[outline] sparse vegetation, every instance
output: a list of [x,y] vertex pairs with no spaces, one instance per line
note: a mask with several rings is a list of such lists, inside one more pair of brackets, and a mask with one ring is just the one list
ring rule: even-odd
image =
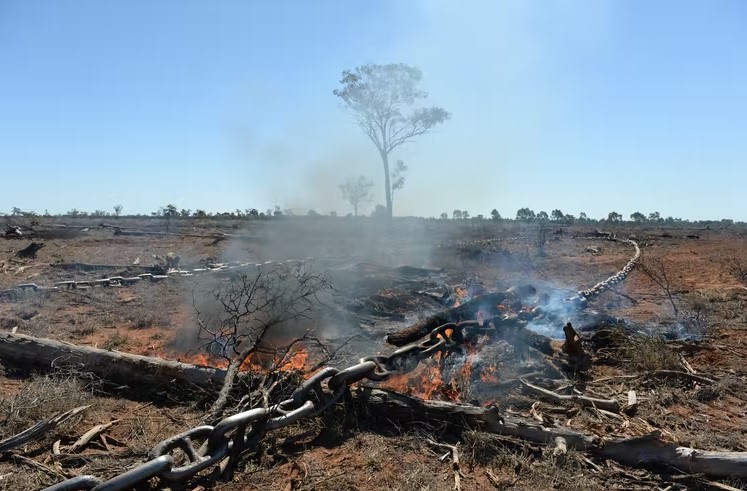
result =
[[[678,230],[654,228],[648,220],[640,225],[617,223],[615,232],[623,238],[630,230],[646,238],[645,261],[661,256],[677,310],[676,318],[666,291],[644,273],[635,274],[617,289],[637,302],[595,302],[591,309],[609,309],[656,334],[626,336],[596,353],[591,373],[568,378],[576,391],[624,400],[627,391],[634,388],[640,397],[636,416],[629,418],[629,434],[645,434],[649,425],[666,430],[684,443],[705,449],[741,451],[739,415],[727,423],[716,416],[723,406],[741,404],[744,391],[739,376],[725,374],[742,352],[743,305],[747,300],[725,263],[709,259],[715,241],[691,242]],[[236,482],[265,482],[269,488],[282,486],[289,454],[302,470],[293,485],[301,489],[360,487],[365,480],[389,479],[392,486],[450,490],[453,484],[449,461],[440,462],[423,436],[445,443],[460,442],[464,489],[488,489],[492,486],[519,489],[541,489],[549,485],[562,489],[598,489],[607,485],[608,472],[595,472],[585,455],[571,451],[563,458],[552,457],[550,449],[472,430],[464,431],[438,421],[403,427],[374,414],[361,415],[342,403],[324,419],[308,420],[269,435],[260,452],[248,454]],[[459,210],[459,219],[380,222],[372,220],[333,220],[326,217],[282,214],[282,220],[252,218],[251,210],[232,212],[236,220],[254,220],[252,234],[273,237],[272,252],[284,257],[333,249],[342,257],[351,250],[358,252],[370,237],[358,237],[355,227],[365,221],[388,230],[375,245],[378,263],[391,254],[399,265],[422,259],[429,268],[440,269],[452,285],[476,276],[489,291],[504,290],[520,278],[531,283],[561,281],[580,286],[604,276],[627,260],[628,248],[606,243],[596,255],[583,254],[578,237],[594,228],[579,218],[573,226],[562,210],[535,214],[531,226],[500,218],[488,222]],[[183,329],[189,322],[191,284],[205,280],[198,276],[155,283],[143,282],[126,288],[65,290],[40,297],[30,292],[14,295],[0,305],[0,327],[110,349],[189,360],[194,353],[194,333]],[[6,265],[0,280],[7,285],[31,275],[42,286],[70,275],[85,279],[116,275],[131,276],[139,271],[94,272],[51,268],[42,254],[59,253],[63,261],[85,260],[94,263],[149,263],[152,256],[178,252],[186,268],[252,256],[251,262],[264,262],[253,244],[204,243],[179,237],[125,240],[97,231],[97,242],[66,240],[63,247],[45,248],[29,270],[13,273],[21,264]],[[91,394],[97,412],[86,413],[84,422],[61,430],[63,448],[97,423],[125,416],[110,434],[138,454],[147,452],[160,440],[199,423],[214,395],[203,394],[194,401],[172,401],[179,409],[156,408],[129,412],[148,401],[132,401],[124,393],[106,401]],[[617,420],[571,404],[558,409],[543,400],[536,412],[556,425],[582,429],[615,425]],[[137,456],[109,459],[87,456],[92,466],[63,467],[69,473],[89,472],[104,477],[143,460]],[[178,217],[172,219],[171,232],[229,229],[231,217]],[[510,397],[500,397],[499,409],[529,415],[537,396],[510,389]],[[0,475],[15,471],[13,485],[18,489],[42,487],[58,480],[42,474],[20,484],[17,463],[0,462]],[[660,474],[635,471],[619,485],[667,488],[668,480]],[[685,378],[651,374],[659,370],[685,371],[684,359],[715,384],[701,384]],[[547,259],[536,259],[536,230],[550,225],[565,232],[545,240]],[[256,399],[242,382],[231,395],[226,411],[233,412]],[[163,222],[121,217],[115,222],[125,228],[163,231]],[[671,342],[655,333],[661,327],[667,336],[705,335],[694,352],[683,349],[686,341]],[[380,305],[395,305],[401,292],[382,281],[372,293],[382,296]],[[300,377],[280,380],[269,401],[285,397],[302,382]],[[265,348],[274,353],[305,329],[295,326]],[[705,264],[719,264],[724,277],[692,274]],[[232,325],[223,318],[202,315],[211,330]],[[47,440],[29,455],[40,462],[52,443]],[[352,291],[345,286],[332,297],[337,308]],[[75,226],[91,226],[97,217],[78,217]],[[484,395],[466,386],[463,395],[480,401]],[[205,276],[225,286],[229,276]],[[505,358],[504,363],[527,363],[526,359]],[[369,352],[369,344],[351,351],[356,354]],[[180,418],[184,410],[195,413],[188,421]],[[230,490],[232,483],[220,482],[214,487]],[[424,230],[422,239],[412,234],[416,226]],[[286,245],[303,235],[304,245]],[[285,439],[307,434],[290,446]],[[728,249],[733,258],[741,258],[739,249]],[[692,414],[708,414],[708,422],[697,419]],[[557,394],[573,393],[560,385]],[[92,447],[82,454],[93,455],[99,450]],[[582,336],[588,339],[594,331],[583,331]],[[347,366],[349,359],[332,365]],[[202,342],[219,339],[207,335]],[[84,379],[80,385],[92,393]],[[283,236],[282,227],[294,232]],[[11,367],[8,377],[18,377]]]
[[124,335],[117,332],[111,335],[104,343],[102,347],[107,350],[112,350],[119,349],[123,347],[127,344],[128,338]]
[[624,362],[627,369],[634,373],[659,370],[679,370],[682,368],[679,356],[667,343],[662,337],[654,335],[641,335],[629,338],[621,342],[620,360]]

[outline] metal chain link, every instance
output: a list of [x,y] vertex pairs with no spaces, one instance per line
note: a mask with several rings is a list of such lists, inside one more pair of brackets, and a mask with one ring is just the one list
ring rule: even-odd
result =
[[[269,260],[262,263],[241,262],[237,261],[219,264],[206,268],[180,269],[170,269],[164,274],[143,273],[132,277],[116,276],[94,280],[64,280],[56,282],[51,286],[40,286],[35,283],[23,283],[9,289],[0,290],[0,298],[9,296],[18,292],[31,292],[44,293],[68,290],[85,290],[95,287],[126,287],[147,281],[155,283],[175,277],[189,277],[209,273],[225,273],[240,268],[255,267],[259,268],[292,263],[301,263],[306,261],[323,260],[327,258],[317,258],[309,256],[303,259],[290,259],[282,261]],[[121,268],[127,268],[124,264]]]
[[[155,477],[171,482],[188,480],[200,472],[225,461],[222,472],[231,472],[243,453],[255,447],[265,432],[282,428],[302,420],[319,416],[342,398],[352,384],[365,380],[380,382],[395,374],[407,373],[415,368],[419,362],[440,352],[453,351],[475,335],[492,331],[494,327],[485,327],[482,320],[469,320],[456,323],[448,323],[438,327],[420,341],[400,348],[388,355],[377,355],[361,358],[358,363],[342,370],[331,367],[320,369],[296,389],[288,399],[267,408],[257,408],[241,412],[223,419],[214,426],[206,425],[196,427],[171,437],[157,444],[149,453],[149,461],[103,482],[94,476],[79,476],[48,487],[43,491],[124,491]],[[178,450],[183,456],[179,460],[172,454]]]
[[628,239],[619,239],[611,238],[610,241],[631,244],[635,249],[635,254],[622,269],[605,280],[598,283],[592,287],[583,291],[579,291],[577,295],[569,300],[583,303],[596,297],[603,292],[611,288],[625,279],[639,263],[641,255],[640,247],[636,241]]

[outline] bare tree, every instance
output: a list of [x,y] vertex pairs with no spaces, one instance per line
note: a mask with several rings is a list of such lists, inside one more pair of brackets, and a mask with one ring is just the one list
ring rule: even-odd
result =
[[118,204],[113,207],[115,214],[116,217],[119,217],[121,214],[123,207],[121,204]]
[[[218,419],[224,411],[241,365],[256,352],[277,355],[279,350],[282,359],[286,357],[293,341],[278,349],[269,339],[271,330],[289,322],[309,318],[320,301],[319,295],[331,288],[330,280],[325,274],[316,272],[308,263],[299,263],[277,265],[271,269],[253,268],[220,283],[206,293],[201,304],[195,298],[193,302],[197,313],[197,320],[200,329],[198,337],[207,351],[227,359],[229,363],[224,384],[206,417],[207,422]],[[206,306],[212,306],[215,312],[211,314]]]
[[355,216],[358,216],[358,211],[359,205],[370,200],[370,190],[373,185],[373,182],[363,176],[356,177],[349,177],[344,184],[339,186],[342,192],[343,198],[347,200],[353,207]]
[[420,69],[403,64],[367,64],[351,70],[344,70],[340,81],[342,88],[333,91],[353,114],[366,135],[374,144],[379,152],[384,169],[387,216],[392,217],[392,189],[388,156],[396,148],[427,132],[434,127],[450,118],[450,113],[444,109],[436,106],[415,108],[416,103],[427,98],[427,93],[417,88],[422,78]]
[[675,300],[675,296],[674,289],[672,285],[667,266],[664,259],[652,257],[640,263],[640,268],[649,279],[664,291],[672,307],[675,316],[678,316],[679,310]]

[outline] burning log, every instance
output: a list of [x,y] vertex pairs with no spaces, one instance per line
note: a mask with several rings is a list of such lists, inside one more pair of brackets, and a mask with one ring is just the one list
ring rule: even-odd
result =
[[60,367],[77,368],[108,380],[135,388],[153,389],[158,387],[181,386],[190,386],[208,387],[221,384],[225,376],[224,370],[194,365],[155,357],[144,356],[77,345],[56,340],[34,337],[16,333],[1,332],[0,337],[0,360],[5,365],[28,369],[48,370]]
[[563,427],[546,427],[537,422],[527,419],[500,414],[496,409],[438,401],[419,400],[396,393],[372,389],[364,389],[353,399],[366,405],[369,418],[379,414],[389,423],[393,421],[402,424],[417,422],[445,422],[458,427],[466,426],[487,432],[514,437],[533,442],[558,447],[558,439],[565,441],[565,447],[590,452],[598,458],[613,460],[632,467],[657,466],[676,468],[688,473],[699,473],[713,477],[747,478],[747,452],[705,451],[681,446],[663,441],[659,431],[640,437],[601,441],[598,437]]
[[437,313],[419,321],[398,332],[388,334],[386,338],[387,342],[396,346],[403,346],[418,340],[427,335],[437,327],[446,323],[475,318],[478,312],[482,311],[485,316],[494,316],[500,314],[498,306],[508,298],[510,294],[506,292],[500,292],[482,296],[456,307]]

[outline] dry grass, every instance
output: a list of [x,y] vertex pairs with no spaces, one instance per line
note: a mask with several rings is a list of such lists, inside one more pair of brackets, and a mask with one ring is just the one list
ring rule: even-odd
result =
[[565,456],[554,456],[550,447],[539,447],[479,431],[469,431],[464,434],[465,465],[485,467],[498,481],[491,479],[493,486],[498,489],[522,489],[531,490],[540,489],[597,490],[603,487],[599,477],[594,475],[590,467],[577,452],[569,451]]
[[128,340],[127,336],[125,336],[117,332],[108,337],[104,343],[102,347],[107,350],[112,350],[124,348],[126,345]]
[[619,349],[620,355],[620,359],[625,365],[629,372],[663,370],[677,370],[681,369],[679,354],[669,347],[664,339],[658,336],[637,335],[630,337],[621,344]]
[[23,386],[19,393],[13,396],[0,398],[0,415],[2,415],[2,424],[0,424],[0,439],[16,434],[39,421],[58,413],[66,411],[79,406],[91,404],[93,398],[92,389],[77,379],[71,376],[61,376],[47,375],[45,376],[36,376]]

